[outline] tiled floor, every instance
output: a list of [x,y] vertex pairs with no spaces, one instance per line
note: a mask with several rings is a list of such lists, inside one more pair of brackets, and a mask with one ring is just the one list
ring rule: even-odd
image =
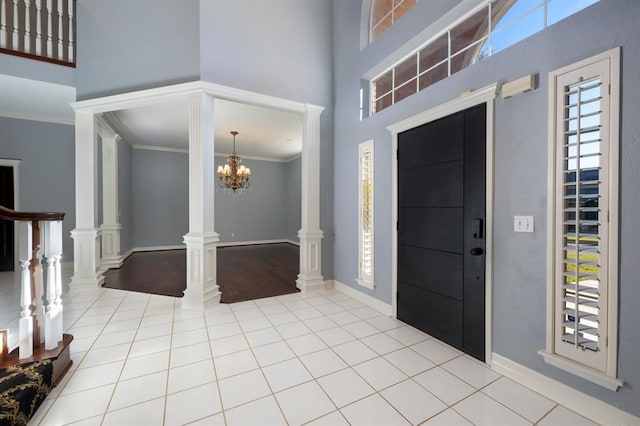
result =
[[40,408],[32,424],[51,425],[73,424],[92,425],[182,425],[270,425],[285,424],[344,425],[348,424],[507,425],[533,424],[546,425],[591,424],[588,420],[490,370],[483,364],[398,321],[387,317],[351,298],[334,290],[302,295],[296,294],[228,305],[211,306],[203,313],[180,309],[178,299],[106,289],[71,290],[66,295],[65,320],[68,331],[76,337],[72,344],[73,369]]

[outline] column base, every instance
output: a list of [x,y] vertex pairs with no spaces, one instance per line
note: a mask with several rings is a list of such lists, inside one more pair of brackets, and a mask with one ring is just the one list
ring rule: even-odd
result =
[[216,282],[216,250],[219,237],[218,233],[202,234],[190,233],[184,236],[184,242],[186,246],[187,254],[187,287],[182,298],[179,303],[181,308],[190,309],[204,310],[205,306],[219,303],[221,299],[221,294],[218,286]]
[[325,283],[320,271],[321,263],[321,240],[324,234],[320,229],[305,231],[301,230],[297,233],[300,240],[300,272],[296,281],[296,287],[302,292],[317,290],[321,290],[325,288]]

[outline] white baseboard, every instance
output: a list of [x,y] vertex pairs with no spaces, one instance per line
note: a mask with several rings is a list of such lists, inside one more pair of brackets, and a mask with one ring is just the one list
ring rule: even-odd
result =
[[625,425],[640,424],[640,418],[591,396],[585,394],[569,386],[563,384],[498,354],[492,353],[491,369],[521,384],[578,413],[599,424],[607,425],[614,424]]
[[387,316],[392,316],[392,305],[383,302],[373,297],[335,280],[329,280],[325,283],[327,288],[333,288],[380,312]]
[[[140,252],[156,251],[177,250],[183,250],[187,248],[184,244],[180,244],[178,245],[157,246],[145,247],[136,247],[131,249],[130,251],[131,253]],[[126,256],[123,256],[123,261],[127,256],[128,258],[128,253]]]
[[262,240],[248,241],[226,242],[221,241],[216,245],[219,247],[242,246],[245,245],[259,245],[264,244],[285,243],[289,243],[299,245],[299,243],[291,240],[285,239],[275,239],[273,240]]

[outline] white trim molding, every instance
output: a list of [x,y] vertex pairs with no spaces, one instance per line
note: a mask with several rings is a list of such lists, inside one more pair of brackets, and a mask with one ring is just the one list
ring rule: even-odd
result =
[[249,245],[262,245],[271,244],[286,243],[295,245],[299,246],[299,242],[291,240],[285,239],[275,239],[271,240],[263,240],[245,241],[241,241],[229,242],[221,241],[216,245],[219,247],[242,246]]
[[494,352],[492,356],[491,368],[497,372],[537,392],[561,405],[582,415],[599,424],[606,424],[627,425],[640,424],[640,418],[595,398],[581,392],[572,387],[563,384],[544,375],[515,362]]
[[392,172],[392,218],[391,222],[392,232],[392,316],[397,318],[397,283],[398,237],[396,225],[398,220],[398,194],[397,183],[398,164],[396,152],[398,148],[398,134],[402,132],[469,108],[482,103],[486,103],[486,204],[486,235],[485,276],[485,363],[491,364],[492,349],[493,279],[493,227],[494,215],[493,211],[494,183],[494,101],[499,91],[500,83],[496,82],[485,87],[464,93],[457,98],[396,123],[387,127],[392,136],[391,164]]
[[326,288],[332,288],[366,305],[387,316],[394,316],[392,305],[383,302],[354,288],[335,280],[328,280],[326,283]]

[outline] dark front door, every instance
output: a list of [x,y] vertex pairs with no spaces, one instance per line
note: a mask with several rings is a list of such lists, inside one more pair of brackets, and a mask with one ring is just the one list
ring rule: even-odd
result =
[[398,135],[398,237],[397,308],[398,318],[453,346],[458,348],[481,360],[485,359],[485,221],[486,105],[482,104],[466,110],[407,131]]
[[[14,271],[14,224],[13,222],[0,219],[0,271]],[[0,205],[12,209],[14,208],[14,192],[13,171],[13,167],[0,166]]]

